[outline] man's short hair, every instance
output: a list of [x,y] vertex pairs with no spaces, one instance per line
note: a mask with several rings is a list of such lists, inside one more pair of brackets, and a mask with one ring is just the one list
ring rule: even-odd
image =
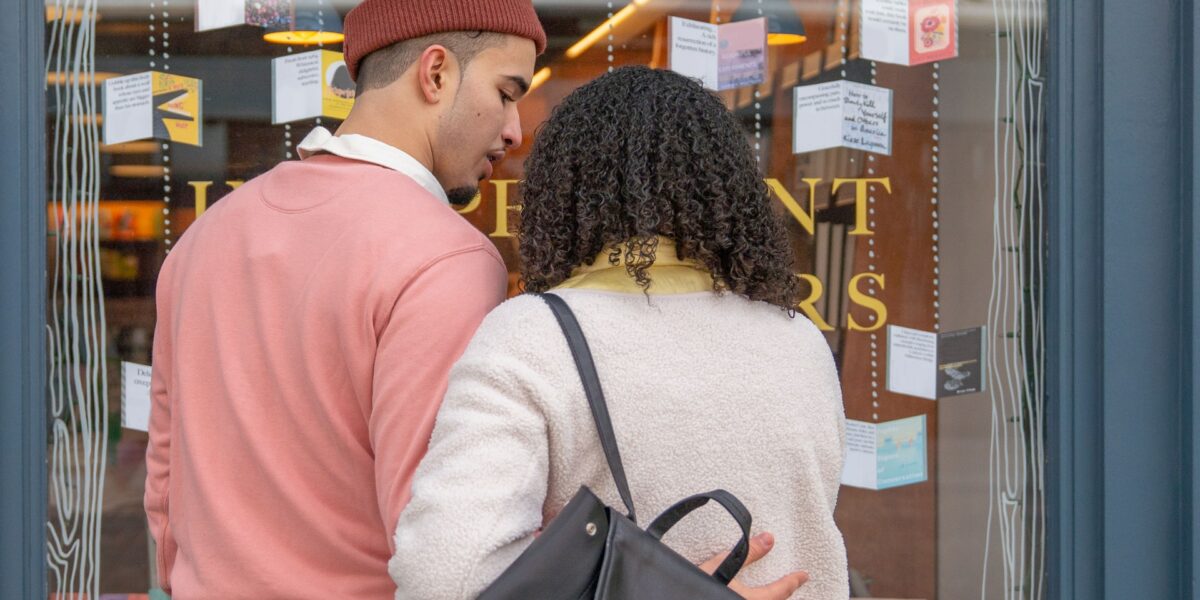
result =
[[425,50],[433,45],[442,45],[455,56],[464,71],[471,60],[483,50],[501,45],[504,41],[505,34],[481,31],[474,32],[446,32],[400,41],[375,51],[363,58],[356,83],[356,94],[360,95],[368,90],[385,87],[400,78],[418,59]]

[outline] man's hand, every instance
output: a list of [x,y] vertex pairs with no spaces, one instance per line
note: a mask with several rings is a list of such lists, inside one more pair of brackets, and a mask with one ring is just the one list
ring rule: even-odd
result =
[[[730,583],[730,588],[747,600],[786,600],[808,580],[808,573],[801,571],[797,571],[786,575],[771,583],[760,587],[749,587],[735,580]],[[772,549],[774,542],[773,536],[769,533],[765,532],[751,538],[748,555],[742,569],[755,562],[767,554]],[[716,570],[728,555],[728,551],[713,557],[699,566],[701,569],[710,574]]]

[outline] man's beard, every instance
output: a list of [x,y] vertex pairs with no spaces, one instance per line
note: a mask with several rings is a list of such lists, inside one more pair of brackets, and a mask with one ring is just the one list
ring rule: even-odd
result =
[[446,192],[450,204],[457,207],[468,206],[479,192],[477,187],[467,186],[448,190]]

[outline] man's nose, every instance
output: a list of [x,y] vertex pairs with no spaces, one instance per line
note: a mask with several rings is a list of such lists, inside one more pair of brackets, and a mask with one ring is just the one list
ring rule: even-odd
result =
[[502,133],[505,144],[507,150],[514,150],[520,147],[523,140],[519,112],[514,109],[511,112],[511,117],[507,120],[506,125]]

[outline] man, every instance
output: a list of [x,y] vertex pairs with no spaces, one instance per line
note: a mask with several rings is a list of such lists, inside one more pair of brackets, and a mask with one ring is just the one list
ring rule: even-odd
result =
[[190,228],[171,253],[159,276],[145,507],[156,542],[159,582],[177,598],[391,598],[396,590],[387,572],[393,528],[408,498],[411,476],[426,448],[450,368],[487,312],[505,299],[506,269],[494,246],[448,205],[469,202],[495,162],[523,142],[515,103],[528,89],[536,59],[547,41],[529,0],[366,0],[345,17],[345,59],[360,96],[335,137],[319,127],[299,145],[303,161],[287,161],[228,195]]

